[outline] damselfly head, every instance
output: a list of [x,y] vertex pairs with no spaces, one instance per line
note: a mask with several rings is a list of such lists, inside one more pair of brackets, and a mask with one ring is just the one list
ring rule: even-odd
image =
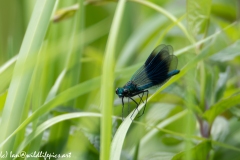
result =
[[129,92],[129,90],[128,89],[119,87],[119,88],[116,89],[116,93],[119,97],[123,97],[127,95]]
[[116,94],[120,97],[125,97],[123,95],[124,89],[122,88],[117,88],[116,90]]

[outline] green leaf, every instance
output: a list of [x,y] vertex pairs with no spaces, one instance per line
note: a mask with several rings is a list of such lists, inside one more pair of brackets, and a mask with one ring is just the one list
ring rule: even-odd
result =
[[205,33],[208,27],[209,20],[210,18],[211,4],[211,0],[187,0],[187,14],[188,26],[193,36],[196,37],[198,34]]
[[211,107],[211,108],[204,113],[203,116],[210,124],[212,124],[216,117],[228,109],[229,109],[234,106],[239,104],[240,94],[240,93],[237,93],[232,96],[228,98],[222,100],[212,106]]
[[[1,125],[2,133],[1,131],[0,141],[3,142],[18,126],[21,119],[24,108],[24,104],[28,93],[29,85],[31,79],[34,66],[26,72],[27,63],[34,63],[33,58],[31,62],[29,57],[36,55],[38,52],[44,39],[49,23],[50,18],[55,4],[55,0],[47,1],[49,0],[36,0],[35,7],[29,24],[25,35],[23,41],[19,54],[18,59],[15,66],[12,80],[10,85],[8,94],[6,102],[4,108],[1,121]],[[5,147],[3,150],[8,150],[6,151],[12,150],[12,146],[14,146],[14,139],[12,139]]]
[[216,61],[223,62],[232,60],[236,57],[240,55],[240,40],[237,41],[231,45],[219,52],[213,55],[210,59],[214,61]]
[[112,132],[112,112],[114,88],[114,71],[115,65],[114,52],[115,54],[116,50],[117,39],[119,34],[120,26],[123,14],[126,1],[127,0],[123,0],[118,2],[117,8],[115,12],[109,35],[103,64],[103,70],[101,82],[101,100],[102,116],[103,114],[101,121],[101,143],[100,158],[101,160],[105,160],[109,159],[110,153],[110,147]]
[[33,111],[32,115],[27,118],[24,122],[19,125],[17,129],[12,132],[7,138],[6,137],[2,143],[1,141],[0,147],[1,147],[11,138],[22,129],[25,127],[31,122],[41,116],[48,111],[57,106],[72,99],[89,92],[90,91],[91,91],[98,88],[99,86],[100,78],[97,78],[84,82],[71,88],[70,88],[51,99],[39,108],[34,112]]
[[[106,24],[110,21],[109,18],[107,18],[87,28],[82,32],[76,35],[74,40],[73,41],[77,42],[79,36],[82,36],[82,34],[86,35],[83,43],[86,45],[107,34],[108,32],[108,27],[106,27]],[[17,60],[18,56],[15,56],[3,65],[0,68],[0,93],[3,93],[8,87],[11,81],[12,76],[14,67]],[[55,52],[56,51],[57,53],[62,51],[65,47],[63,44],[67,43],[68,39],[66,40],[65,41],[66,37],[65,39],[61,39],[56,41],[53,46],[48,48],[49,53]],[[56,60],[57,56],[60,56],[57,54],[52,54],[45,58],[44,57],[44,61],[41,58],[40,63],[42,65],[44,65],[44,62],[49,61],[47,62],[50,63],[51,63]],[[32,64],[26,64],[26,70],[34,68]],[[28,61],[33,61],[36,59],[37,55],[31,55],[30,60]],[[75,43],[73,47],[73,50],[80,45],[84,45],[82,44]],[[57,49],[55,46],[58,46]],[[20,76],[19,73],[18,76]]]
[[188,151],[181,152],[175,155],[172,159],[173,160],[185,160],[186,158],[186,153],[189,152],[190,152],[191,158],[193,160],[202,160],[207,159],[208,154],[212,147],[211,146],[211,142],[207,140],[206,140],[202,142],[197,145],[193,148]]
[[[215,80],[214,78],[216,77],[216,73],[212,70],[209,68],[213,66],[206,66],[205,64],[205,71],[204,69],[205,75],[205,82],[203,87],[205,88],[204,91],[206,91],[202,94],[204,94],[204,100],[203,100],[205,104],[204,106],[207,108],[211,105],[213,104],[214,91],[215,84]],[[203,110],[205,110],[204,108]]]
[[22,151],[30,142],[48,128],[60,122],[71,119],[83,117],[100,117],[101,115],[97,113],[83,112],[81,113],[69,113],[58,116],[55,117],[48,120],[44,122],[36,128],[36,130],[26,137],[23,142],[22,142],[18,148],[16,153],[18,153]]
[[220,100],[221,96],[222,97],[226,87],[228,78],[229,78],[230,74],[230,67],[227,67],[226,71],[222,73],[219,73],[219,78],[216,85],[215,94],[215,99],[216,101]]
[[[111,147],[111,151],[110,160],[120,160],[120,157],[123,143],[126,136],[128,130],[132,122],[132,119],[129,117],[133,114],[133,110],[124,120],[120,126],[115,134],[113,139],[112,142]],[[144,106],[142,103],[140,106],[139,104],[138,110],[140,111],[143,107]],[[135,114],[131,117],[134,119],[136,115],[136,111]]]

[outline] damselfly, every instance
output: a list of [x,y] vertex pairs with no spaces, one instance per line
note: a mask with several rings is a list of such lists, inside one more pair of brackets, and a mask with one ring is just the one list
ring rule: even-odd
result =
[[[120,87],[116,89],[116,93],[122,100],[122,117],[123,119],[124,107],[124,97],[128,98],[128,103],[130,98],[136,105],[136,107],[131,117],[132,119],[132,116],[137,109],[138,112],[138,107],[141,102],[143,102],[144,104],[143,97],[146,92],[146,100],[145,105],[143,109],[143,112],[138,117],[142,116],[144,113],[149,92],[148,89],[154,87],[159,87],[165,83],[169,78],[179,73],[181,71],[176,69],[178,61],[176,56],[172,54],[173,50],[172,46],[168,45],[163,45],[163,44],[156,47],[149,56],[147,60],[145,61],[144,65],[135,72],[130,81],[129,81],[122,87]],[[137,95],[138,95],[140,99],[140,101],[138,102],[132,98]]]

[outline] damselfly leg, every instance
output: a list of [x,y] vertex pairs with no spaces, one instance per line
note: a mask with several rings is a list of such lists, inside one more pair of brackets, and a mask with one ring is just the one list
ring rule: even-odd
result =
[[[138,107],[140,103],[141,105],[141,102],[145,103],[144,102],[143,98],[145,91],[147,94],[146,102],[144,106],[143,111],[138,117],[137,115],[137,118],[141,117],[144,113],[146,106],[148,95],[148,90],[145,90],[140,92],[136,95],[138,95],[140,99],[139,103],[136,102],[133,98],[129,97],[131,100],[135,102],[136,106],[131,116],[131,120],[132,118],[132,117],[137,109],[138,114],[139,112]],[[141,97],[140,95],[141,93]]]
[[144,104],[143,98],[145,91],[147,94],[144,107],[142,113],[141,114],[137,116],[137,118],[141,117],[144,113],[146,107],[148,96],[148,90],[145,90],[144,92],[143,90],[142,97],[138,96],[140,97],[140,101],[139,105],[141,102],[141,100]]

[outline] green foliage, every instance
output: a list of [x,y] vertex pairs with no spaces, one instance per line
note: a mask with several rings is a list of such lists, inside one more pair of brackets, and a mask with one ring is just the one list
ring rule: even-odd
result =
[[194,37],[195,37],[200,34],[205,33],[208,28],[208,25],[210,17],[211,5],[211,1],[207,0],[193,0],[195,1],[188,0],[187,3],[187,20],[190,31]]
[[182,160],[186,159],[186,152],[190,152],[191,154],[191,159],[198,160],[202,160],[207,159],[209,151],[211,150],[211,142],[207,141],[205,141],[201,142],[201,143],[197,145],[189,151],[182,152],[176,155],[171,159],[174,160]]
[[235,106],[239,104],[239,101],[238,103],[240,96],[239,92],[238,94],[232,96],[228,98],[222,100],[215,104],[216,105],[211,106],[211,108],[204,113],[204,118],[206,118],[209,123],[213,123],[213,122],[218,115],[219,115],[228,109]]
[[[134,0],[125,1],[107,0],[79,0],[57,1],[39,0],[35,1],[27,0],[20,2],[11,0],[0,2],[0,34],[0,111],[1,115],[0,152],[11,152],[17,154],[24,150],[27,154],[42,151],[51,154],[70,155],[73,160],[85,159],[90,160],[100,159],[123,160],[131,159],[138,160],[148,159],[155,160],[239,160],[240,144],[239,135],[240,101],[240,57],[240,45],[239,2],[223,0],[219,1],[193,0],[184,1]],[[173,46],[174,53],[178,58],[178,68],[181,72],[172,78],[159,88],[150,90],[146,110],[142,117],[136,119],[138,112],[143,111],[144,103],[140,104],[137,111],[133,112],[135,106],[132,102],[125,106],[125,118],[122,122],[122,103],[115,93],[115,88],[122,86],[130,79],[132,75],[144,62],[155,46],[160,44],[168,44]],[[140,97],[134,97],[138,102]],[[27,159],[37,159],[32,156]],[[14,159],[9,156],[5,159]]]
[[[32,65],[32,69],[26,70],[27,65],[25,63],[34,63],[34,59],[29,62],[29,59],[31,55],[37,54],[40,48],[46,32],[48,27],[49,21],[52,11],[54,7],[55,1],[37,1],[35,6],[34,11],[24,38],[22,44],[21,48],[19,52],[18,59],[15,66],[11,83],[9,87],[8,95],[5,103],[2,115],[1,122],[1,128],[3,129],[0,138],[1,142],[2,141],[17,128],[21,119],[23,111],[25,108],[24,104],[27,96],[27,92],[29,88],[29,82],[31,81],[31,77],[33,72],[34,65]],[[13,148],[14,144],[14,137],[1,149],[4,151],[8,151]]]

